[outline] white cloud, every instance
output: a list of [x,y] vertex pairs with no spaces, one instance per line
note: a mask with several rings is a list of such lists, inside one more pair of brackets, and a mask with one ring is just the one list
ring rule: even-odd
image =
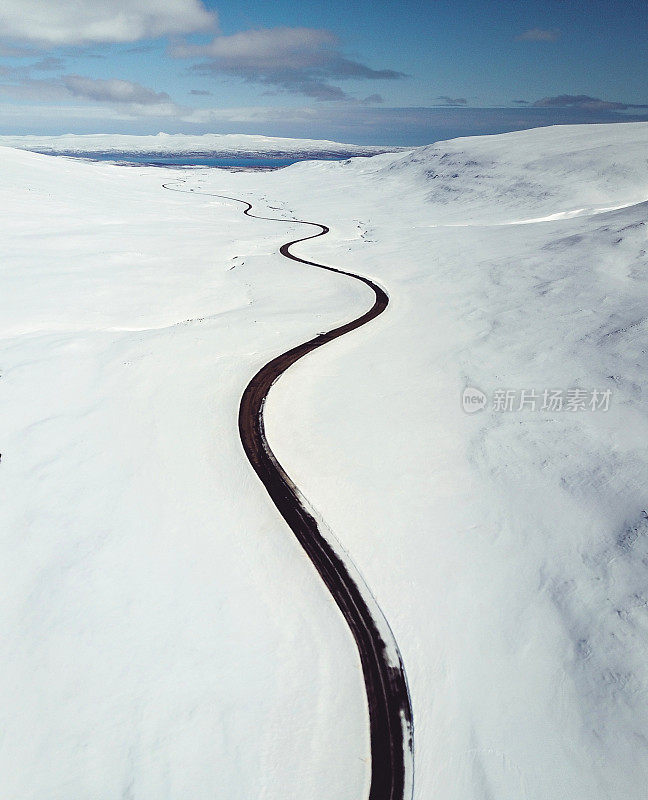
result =
[[193,68],[203,73],[234,75],[248,81],[323,100],[344,100],[349,98],[341,88],[330,84],[329,80],[359,79],[376,80],[391,80],[405,77],[402,73],[387,69],[377,70],[346,57],[340,52],[336,38],[330,31],[318,29],[280,27],[276,28],[244,31],[228,36],[218,36],[210,43],[203,45],[180,44],[171,49],[172,55],[179,58],[204,58],[204,62]]
[[[11,97],[23,102],[32,103],[53,102],[63,100],[70,97],[70,94],[60,81],[50,80],[43,80],[21,77],[16,82],[0,84],[0,97]],[[6,116],[7,108],[3,103],[2,108],[2,118]],[[6,76],[16,80],[16,75],[10,74]],[[11,69],[6,72],[12,73]]]
[[168,35],[177,35],[212,28],[216,22],[216,14],[206,9],[200,0],[2,0],[0,7],[0,37],[6,40],[29,42],[45,45],[73,45],[108,42],[129,42]]
[[158,92],[133,82],[116,79],[97,79],[76,75],[68,75],[63,77],[63,83],[72,95],[82,97],[100,102],[152,104],[170,101],[169,95],[164,92]]
[[328,31],[315,29],[281,27],[277,28],[244,31],[228,36],[219,36],[207,45],[178,45],[172,51],[173,55],[180,57],[205,56],[217,60],[224,65],[259,67],[265,65],[275,68],[284,67],[301,67],[317,63],[321,57],[320,50],[335,43],[335,36]]
[[[131,81],[115,79],[95,79],[78,75],[65,75],[61,77],[48,80],[37,80],[29,77],[19,76],[13,84],[0,84],[0,96],[11,97],[27,102],[46,102],[50,101],[81,100],[91,105],[109,106],[130,117],[143,117],[158,116],[168,118],[175,118],[187,113],[188,109],[175,103],[166,92],[159,92]],[[3,106],[3,115],[6,110]]]
[[54,105],[31,105],[3,104],[3,117],[6,121],[15,120],[27,120],[38,124],[49,123],[58,120],[73,120],[80,123],[96,120],[132,120],[132,115],[110,107],[94,106],[66,106],[58,104]]
[[72,96],[95,102],[110,104],[120,107],[135,116],[149,115],[174,117],[185,110],[175,103],[166,92],[156,92],[152,89],[131,81],[115,79],[97,79],[76,75],[67,75],[62,78],[63,85]]

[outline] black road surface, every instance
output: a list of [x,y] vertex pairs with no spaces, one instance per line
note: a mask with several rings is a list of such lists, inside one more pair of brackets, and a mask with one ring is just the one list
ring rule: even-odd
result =
[[[369,800],[406,800],[405,793],[412,790],[412,770],[406,768],[406,758],[411,763],[413,745],[411,704],[405,671],[399,653],[397,666],[391,659],[379,625],[348,568],[319,530],[316,520],[302,504],[295,486],[274,455],[266,439],[263,415],[265,401],[272,385],[291,365],[310,352],[368,323],[386,310],[389,300],[384,290],[366,277],[298,257],[289,250],[295,244],[322,236],[329,232],[329,227],[318,223],[257,216],[251,213],[252,205],[246,201],[221,195],[207,195],[240,203],[245,206],[243,213],[252,218],[311,226],[319,229],[317,233],[283,244],[280,253],[288,259],[356,279],[370,288],[376,297],[373,306],[359,317],[294,347],[271,360],[252,378],[244,392],[240,403],[238,423],[241,441],[250,462],[274,503],[306,552],[342,613],[354,637],[361,660],[370,718],[371,772]],[[163,185],[165,189],[203,195],[207,194]]]

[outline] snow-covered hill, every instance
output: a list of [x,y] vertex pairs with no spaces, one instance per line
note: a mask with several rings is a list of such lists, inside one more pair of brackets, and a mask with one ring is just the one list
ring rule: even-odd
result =
[[85,155],[115,153],[154,155],[210,155],[215,157],[230,155],[269,155],[279,157],[283,156],[308,155],[313,157],[370,155],[405,149],[396,147],[362,146],[321,140],[281,138],[238,134],[216,134],[192,135],[160,133],[156,135],[146,136],[106,134],[79,135],[71,134],[51,137],[43,136],[0,136],[0,145],[44,153],[60,153]]
[[577,215],[640,202],[648,197],[648,128],[646,123],[630,123],[621,125],[583,125],[543,128],[508,134],[458,139],[416,149],[395,160],[387,156],[382,172],[385,176],[396,172],[399,180],[427,189],[427,198],[434,206],[435,219],[445,222],[474,223],[480,220],[487,224],[532,221],[561,214]]
[[[416,800],[605,800],[643,800],[648,779],[648,599],[644,582],[648,560],[648,363],[648,123],[554,128],[441,143],[409,152],[339,163],[309,162],[271,173],[186,172],[77,163],[1,149],[0,366],[2,583],[0,689],[2,695],[0,767],[8,796],[29,800],[89,797],[163,800],[249,797],[351,800],[366,791],[368,744],[358,660],[342,620],[246,464],[236,434],[236,403],[247,380],[269,357],[367,307],[372,297],[350,280],[280,260],[278,244],[302,234],[293,226],[244,218],[237,207],[199,192],[245,197],[262,213],[326,222],[331,234],[300,246],[303,255],[369,275],[387,289],[392,302],[384,315],[296,364],[273,388],[266,407],[267,437],[280,460],[359,567],[395,631],[410,679],[415,713]],[[485,393],[484,410],[468,415],[460,401],[467,386]],[[164,180],[194,192],[174,195],[161,189]]]
[[317,796],[326,784],[335,798],[363,791],[368,750],[362,681],[352,638],[252,472],[240,446],[236,424],[238,401],[246,382],[265,361],[312,330],[314,309],[325,326],[363,301],[356,290],[285,265],[277,250],[291,225],[253,225],[231,204],[166,192],[161,182],[178,178],[178,172],[82,163],[2,148],[0,152],[0,608],[0,797],[24,800],[133,797],[150,799]]

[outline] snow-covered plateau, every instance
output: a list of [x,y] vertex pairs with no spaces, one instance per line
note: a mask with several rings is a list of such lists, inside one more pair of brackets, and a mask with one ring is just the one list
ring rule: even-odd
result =
[[[236,424],[240,395],[252,375],[273,356],[360,313],[374,302],[369,290],[354,280],[283,259],[278,246],[306,234],[291,218],[329,225],[329,235],[293,247],[298,255],[368,276],[388,292],[391,302],[381,317],[297,362],[271,389],[265,412],[267,438],[284,467],[366,580],[395,633],[409,678],[415,716],[415,800],[645,800],[648,777],[648,123],[556,127],[442,142],[418,149],[338,162],[308,162],[273,172],[241,173],[92,164],[0,147],[0,641],[0,798],[10,800],[233,800],[359,800],[367,794],[370,761],[366,701],[356,648],[339,612],[245,459]],[[245,218],[240,206],[215,194],[246,199],[260,215],[286,218],[284,223]],[[466,388],[485,405],[474,414],[461,407]]]
[[49,154],[59,153],[85,155],[109,154],[172,155],[245,156],[300,157],[319,158],[341,156],[365,156],[402,150],[398,147],[364,146],[320,140],[268,137],[257,135],[231,134],[213,134],[193,135],[161,133],[147,136],[104,134],[45,136],[0,136],[0,145]]

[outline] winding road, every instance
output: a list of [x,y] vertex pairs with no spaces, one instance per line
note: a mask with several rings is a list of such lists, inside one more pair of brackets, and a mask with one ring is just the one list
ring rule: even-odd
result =
[[349,566],[321,532],[314,517],[306,507],[296,487],[273,453],[266,438],[263,415],[265,402],[273,383],[294,363],[312,351],[366,324],[384,312],[390,302],[387,293],[370,279],[354,273],[301,258],[291,252],[292,245],[328,234],[329,228],[324,224],[254,215],[250,202],[236,198],[162,185],[166,189],[228,200],[244,205],[243,213],[251,218],[315,227],[317,232],[281,245],[280,251],[283,256],[299,263],[347,276],[361,282],[371,289],[375,297],[372,307],[361,316],[296,346],[276,357],[259,370],[246,387],[240,402],[238,422],[241,441],[248,459],[277,508],[299,541],[342,613],[354,637],[360,657],[366,690],[370,724],[371,774],[369,800],[407,800],[413,789],[413,728],[411,703],[405,671],[395,639],[377,604],[372,612],[369,588],[360,586],[360,579],[353,577]]

